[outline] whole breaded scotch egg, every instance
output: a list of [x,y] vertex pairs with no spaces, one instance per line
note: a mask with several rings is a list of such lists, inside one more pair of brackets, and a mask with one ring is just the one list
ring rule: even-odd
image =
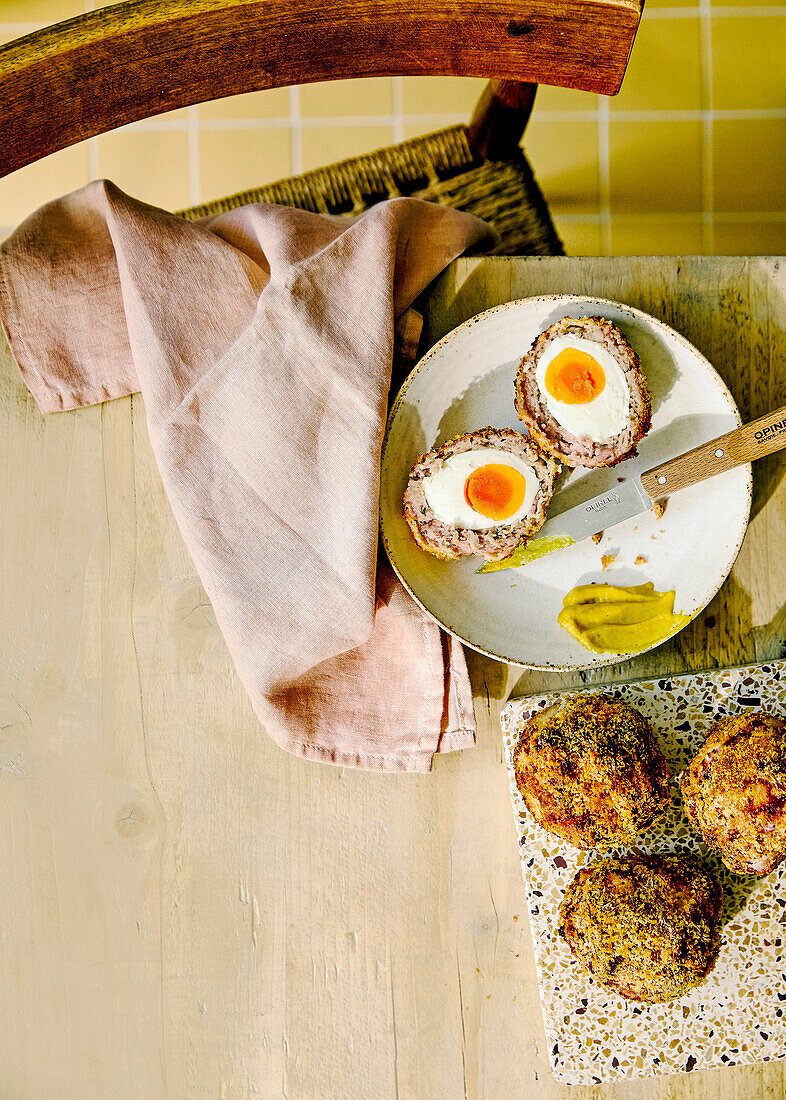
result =
[[694,857],[635,855],[619,859],[607,858],[580,869],[567,890],[560,909],[561,926],[559,930],[577,959],[601,985],[630,1000],[652,1003],[672,1001],[702,983],[714,965],[720,944],[719,922],[723,893],[711,873]]
[[514,753],[515,781],[530,814],[542,827],[579,848],[614,848],[633,844],[640,832],[664,811],[669,801],[669,769],[649,722],[634,708],[622,700],[607,695],[583,693],[566,697],[529,718],[522,726]]
[[719,851],[724,863],[733,871],[761,875],[769,873],[786,858],[786,718],[758,711],[724,718],[717,721],[682,777],[681,786],[687,816],[700,832],[708,846]]
[[638,357],[624,336],[611,322],[599,317],[571,318],[566,316],[539,335],[519,364],[515,387],[515,404],[518,417],[525,423],[530,435],[564,464],[573,467],[594,467],[611,466],[634,454],[637,444],[649,430],[651,422],[651,397]]
[[403,499],[404,516],[418,544],[425,550],[441,559],[453,559],[476,554],[491,561],[505,558],[543,524],[560,466],[535,443],[513,430],[486,428],[457,437],[420,457],[411,470]]

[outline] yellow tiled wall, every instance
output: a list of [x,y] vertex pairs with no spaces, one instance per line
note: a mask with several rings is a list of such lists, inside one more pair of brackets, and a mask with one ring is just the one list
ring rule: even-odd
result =
[[[768,2],[731,6],[709,0],[648,0],[621,93],[613,99],[542,86],[524,142],[569,252],[574,254],[741,253],[784,253],[786,243],[786,6]],[[40,204],[95,177],[107,176],[139,198],[173,209],[199,203],[467,119],[484,82],[436,77],[347,81],[245,95],[181,110],[104,135],[45,159],[0,182],[0,234],[5,232]],[[0,42],[101,5],[93,0],[0,0]]]

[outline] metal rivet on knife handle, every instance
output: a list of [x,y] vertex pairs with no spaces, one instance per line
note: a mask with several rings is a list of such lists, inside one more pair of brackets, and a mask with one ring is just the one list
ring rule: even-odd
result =
[[786,447],[786,406],[655,467],[641,475],[641,485],[653,500],[663,497],[744,463],[749,462]]

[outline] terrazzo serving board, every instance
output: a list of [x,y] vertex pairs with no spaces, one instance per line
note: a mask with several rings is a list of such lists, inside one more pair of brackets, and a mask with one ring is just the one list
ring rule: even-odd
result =
[[562,1083],[574,1085],[776,1060],[786,1055],[786,864],[761,879],[732,873],[696,838],[682,810],[677,779],[716,718],[759,708],[786,715],[786,659],[769,663],[583,690],[597,693],[604,690],[633,704],[654,724],[672,771],[672,800],[667,816],[640,835],[639,851],[697,853],[716,873],[724,892],[721,947],[715,967],[702,986],[674,1002],[650,1006],[627,1001],[597,985],[573,957],[558,931],[561,897],[579,867],[597,859],[597,853],[580,851],[546,832],[530,818],[515,783],[513,757],[518,723],[559,699],[561,692],[511,700],[502,711],[501,723],[531,925],[546,1036],[553,1074]]

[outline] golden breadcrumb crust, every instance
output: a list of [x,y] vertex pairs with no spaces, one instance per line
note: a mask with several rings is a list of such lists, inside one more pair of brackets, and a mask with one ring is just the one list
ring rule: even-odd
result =
[[709,846],[718,850],[725,864],[733,871],[765,875],[786,859],[786,718],[759,711],[719,719],[682,777],[681,786],[686,813]]
[[619,859],[604,859],[579,871],[568,888],[560,909],[560,931],[576,957],[599,983],[628,999],[650,1003],[671,1001],[701,983],[715,964],[720,941],[719,920],[723,896],[717,881],[696,858],[681,856],[644,856],[639,854]]
[[580,848],[613,848],[633,843],[641,830],[665,810],[669,800],[669,769],[649,723],[633,706],[607,695],[589,693],[569,696],[531,717],[522,727],[514,756],[516,783],[531,815],[542,827]]

